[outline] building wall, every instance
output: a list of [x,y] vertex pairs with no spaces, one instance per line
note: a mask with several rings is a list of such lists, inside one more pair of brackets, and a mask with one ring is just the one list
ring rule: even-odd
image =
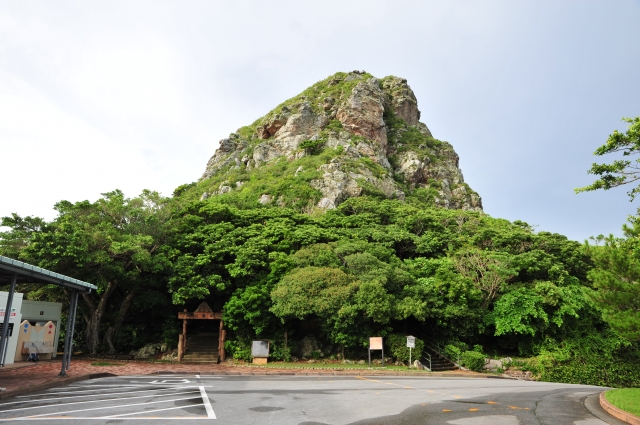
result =
[[[19,325],[22,321],[21,307],[23,300],[23,293],[14,293],[12,305],[12,313],[15,313],[15,316],[10,316],[10,324],[12,323],[14,327],[12,335],[9,339],[9,341],[6,353],[5,364],[10,364],[14,363],[14,354],[16,353],[19,330]],[[8,298],[8,292],[0,291],[0,312],[4,312]],[[0,322],[4,323],[4,315],[0,315]]]

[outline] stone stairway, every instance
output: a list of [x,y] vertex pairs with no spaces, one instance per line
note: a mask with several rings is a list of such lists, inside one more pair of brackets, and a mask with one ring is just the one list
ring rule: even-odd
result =
[[[455,364],[441,355],[433,348],[426,345],[425,346],[423,351],[431,355],[431,370],[435,372],[442,371],[455,370],[460,369]],[[428,356],[423,355],[423,364],[428,367],[429,365],[427,360]]]
[[187,344],[186,351],[183,357],[183,362],[198,363],[218,363],[218,334],[216,333],[199,332],[199,333],[187,337]]

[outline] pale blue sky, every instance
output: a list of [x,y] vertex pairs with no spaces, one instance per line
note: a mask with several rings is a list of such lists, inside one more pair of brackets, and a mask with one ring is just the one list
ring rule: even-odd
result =
[[22,0],[0,2],[0,182],[0,216],[13,212],[54,218],[53,205],[58,200],[96,199],[100,193],[119,187],[132,197],[147,187],[169,195],[176,186],[199,178],[219,139],[260,116],[285,99],[337,71],[365,70],[379,77],[391,74],[407,78],[418,98],[423,120],[437,138],[451,142],[460,156],[465,180],[482,196],[485,211],[495,217],[525,220],[539,229],[562,233],[577,241],[602,233],[616,232],[638,205],[628,202],[625,188],[603,193],[574,194],[572,188],[589,184],[593,178],[585,173],[595,159],[591,154],[614,129],[626,129],[622,116],[640,116],[640,1],[267,1],[189,1],[31,2]]

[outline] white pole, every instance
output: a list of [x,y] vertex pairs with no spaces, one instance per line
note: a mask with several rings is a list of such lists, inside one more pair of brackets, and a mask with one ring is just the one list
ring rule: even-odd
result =
[[412,359],[411,354],[411,350],[412,350],[410,346],[409,349],[410,347],[410,363],[409,367],[411,367],[412,362],[411,361]]

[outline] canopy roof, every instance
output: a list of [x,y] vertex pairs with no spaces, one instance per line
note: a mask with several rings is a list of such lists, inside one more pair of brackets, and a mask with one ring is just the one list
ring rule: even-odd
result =
[[0,285],[6,285],[10,284],[14,273],[17,273],[17,283],[31,283],[54,284],[78,290],[82,292],[89,292],[98,288],[95,285],[57,273],[0,255]]

